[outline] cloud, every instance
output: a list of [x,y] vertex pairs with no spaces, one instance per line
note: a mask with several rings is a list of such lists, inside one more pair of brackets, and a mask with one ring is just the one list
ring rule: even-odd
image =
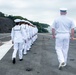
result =
[[0,10],[4,13],[10,15],[19,15],[31,20],[36,21],[47,23],[51,24],[51,23],[54,19],[55,17],[59,16],[59,8],[64,7],[68,8],[68,15],[72,17],[74,17],[75,20],[76,18],[75,17],[76,9],[75,11],[76,5],[76,0],[69,0],[71,1],[67,0],[5,0],[7,1],[3,0],[0,0]]

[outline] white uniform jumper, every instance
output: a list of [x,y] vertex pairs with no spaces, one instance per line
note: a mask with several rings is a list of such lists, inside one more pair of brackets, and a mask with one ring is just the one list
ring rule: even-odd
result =
[[22,51],[23,49],[24,38],[23,38],[20,25],[16,25],[16,26],[12,28],[11,36],[12,40],[14,43],[14,50],[12,55],[12,59],[15,58],[16,58],[17,51],[19,50],[19,59],[22,59],[23,57]]
[[59,62],[60,63],[64,62],[67,63],[67,58],[69,46],[70,32],[71,29],[75,27],[73,26],[75,26],[71,20],[64,15],[63,15],[59,17],[54,21],[53,26],[53,27],[56,31],[56,41],[55,45],[56,43],[55,47],[57,54]]

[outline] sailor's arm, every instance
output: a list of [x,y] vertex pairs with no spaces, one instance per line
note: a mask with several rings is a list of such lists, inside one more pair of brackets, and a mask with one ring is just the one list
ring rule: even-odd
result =
[[55,30],[56,29],[52,28],[52,35],[54,39],[55,37]]
[[74,35],[74,28],[72,28],[71,31],[71,38],[73,41]]

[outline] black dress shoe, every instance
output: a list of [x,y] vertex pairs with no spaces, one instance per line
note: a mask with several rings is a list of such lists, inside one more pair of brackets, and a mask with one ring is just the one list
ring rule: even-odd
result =
[[64,61],[63,63],[60,63],[59,66],[59,70],[63,70],[62,69],[65,65]]
[[12,63],[15,64],[16,63],[16,59],[14,58],[13,57]]
[[19,59],[19,61],[23,61],[23,59]]

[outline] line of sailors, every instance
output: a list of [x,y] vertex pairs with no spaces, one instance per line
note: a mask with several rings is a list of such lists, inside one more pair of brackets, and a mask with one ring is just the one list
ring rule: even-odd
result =
[[11,37],[13,45],[14,50],[12,54],[12,63],[15,64],[16,62],[16,56],[18,51],[19,55],[18,53],[19,56],[19,60],[22,61],[23,59],[23,54],[27,54],[27,51],[29,51],[31,47],[32,44],[34,43],[38,36],[37,35],[38,31],[37,27],[32,24],[28,21],[24,20],[16,19],[13,21],[16,23],[14,27],[12,29],[11,33]]

